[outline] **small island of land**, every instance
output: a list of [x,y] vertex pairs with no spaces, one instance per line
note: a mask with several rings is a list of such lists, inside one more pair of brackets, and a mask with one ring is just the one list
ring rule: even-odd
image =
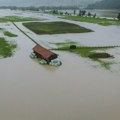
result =
[[10,43],[3,38],[0,38],[0,57],[4,58],[9,57],[13,55],[14,49],[18,46],[16,44]]
[[4,34],[5,36],[12,37],[17,37],[17,35],[12,33],[8,31],[5,31]]

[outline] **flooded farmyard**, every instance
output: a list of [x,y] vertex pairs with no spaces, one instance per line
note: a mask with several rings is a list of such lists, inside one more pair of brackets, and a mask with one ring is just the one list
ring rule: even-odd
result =
[[[0,103],[0,119],[3,120],[74,120],[114,120],[120,120],[120,92],[119,94],[120,88],[119,86],[120,82],[120,58],[119,47],[107,50],[107,52],[113,54],[115,59],[110,59],[107,61],[112,61],[111,69],[106,69],[103,67],[101,67],[99,63],[83,57],[73,53],[62,51],[53,51],[59,55],[59,57],[62,62],[62,65],[58,67],[47,65],[40,65],[37,60],[31,59],[29,56],[32,51],[32,49],[36,44],[32,41],[15,27],[13,23],[10,22],[6,23],[0,23],[0,27],[14,33],[19,36],[12,38],[5,36],[1,30],[0,37],[4,37],[8,40],[16,43],[17,47],[12,57],[4,58],[0,59],[0,96],[1,94]],[[58,42],[62,41],[71,40],[77,42],[82,45],[90,46],[120,46],[120,26],[101,26],[96,24],[80,22],[74,22],[74,23],[85,27],[93,30],[95,32],[85,33],[72,34],[50,35],[37,35],[29,30],[23,26],[21,22],[14,22],[20,28],[28,35],[34,39],[39,43],[47,47],[51,47],[50,42]],[[73,22],[73,21],[64,20],[51,15],[42,14],[36,13],[27,12],[27,13],[19,11],[9,11],[9,15],[16,15],[31,17],[36,17],[39,15],[40,18],[44,18],[43,22],[48,21],[64,21]],[[8,16],[8,12],[4,12],[7,13]]]

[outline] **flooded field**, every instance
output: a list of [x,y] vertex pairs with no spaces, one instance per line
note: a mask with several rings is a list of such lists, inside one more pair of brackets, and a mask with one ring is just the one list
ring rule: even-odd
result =
[[[109,10],[105,9],[101,9],[103,10],[97,9],[92,9],[94,10],[90,9],[86,9],[86,11],[91,13],[94,14],[96,13],[97,17],[111,17],[109,18],[113,17],[113,18],[117,17],[117,16],[120,11],[120,10],[115,9],[117,10],[111,10],[107,9]],[[74,13],[74,10],[61,10],[59,11],[66,12],[66,11],[72,14]],[[79,14],[79,10],[76,10],[76,14]]]
[[[60,58],[62,62],[62,66],[58,67],[47,66],[40,65],[37,61],[30,58],[29,56],[32,50],[35,45],[32,41],[21,32],[11,23],[0,23],[0,27],[5,29],[19,36],[14,38],[5,37],[8,40],[17,42],[17,48],[15,53],[13,57],[8,58],[4,59],[0,59],[0,107],[0,119],[3,120],[119,120],[120,118],[120,86],[119,88],[120,82],[120,52],[119,54],[120,49],[119,47],[111,49],[107,51],[115,56],[114,60],[116,64],[113,64],[111,70],[107,70],[101,67],[95,67],[100,65],[97,63],[92,61],[71,53],[58,51],[53,51],[59,54],[59,58]],[[120,26],[113,26],[105,27],[95,24],[76,22],[75,23],[80,25],[91,29],[96,32],[90,33],[76,34],[48,35],[44,35],[40,36],[33,33],[27,29],[20,23],[14,23],[21,29],[30,36],[38,42],[45,45],[46,47],[50,47],[49,42],[63,41],[70,40],[76,41],[83,45],[94,46],[116,45],[120,45]],[[9,15],[13,15],[35,17],[46,18],[46,21],[56,21],[62,19],[49,15],[41,15],[41,13],[36,13],[26,12],[22,13],[21,11],[6,11],[4,9],[4,14],[0,11],[0,15],[4,15],[9,13]],[[3,32],[0,32],[0,37],[4,37]],[[73,22],[72,20],[67,22]]]
[[117,16],[120,11],[120,10],[106,10],[102,9],[104,10],[88,10],[91,12],[95,13],[100,17],[117,17]]

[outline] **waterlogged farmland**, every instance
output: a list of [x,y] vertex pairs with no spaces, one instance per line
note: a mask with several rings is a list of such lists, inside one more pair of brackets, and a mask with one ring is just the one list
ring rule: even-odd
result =
[[29,21],[37,21],[41,19],[29,17],[25,17],[11,16],[3,16],[5,17],[0,17],[0,22],[16,22]]
[[[119,84],[120,86],[120,46],[120,25],[106,26],[102,26],[97,24],[61,19],[56,16],[51,15],[38,12],[27,11],[9,10],[0,10],[0,17],[10,16],[38,18],[43,20],[43,22],[52,22],[61,21],[78,25],[93,31],[94,32],[78,33],[47,34],[40,35],[33,32],[22,24],[30,21],[20,22],[14,21],[14,25],[12,22],[4,22],[0,23],[0,50],[11,42],[16,44],[18,46],[13,51],[15,50],[14,55],[0,60],[0,93],[1,97],[0,102],[0,119],[4,120],[59,120],[119,120],[120,118],[120,97],[119,93],[120,89]],[[55,67],[48,65],[43,66],[39,64],[36,60],[31,59],[29,56],[32,51],[32,48],[36,45],[30,38],[34,39],[37,43],[42,45],[50,49],[58,49],[58,47],[65,47],[67,50],[54,50],[54,52],[58,54],[62,64],[60,67]],[[105,52],[113,56],[113,58],[98,59],[98,61],[92,59],[87,57],[90,52],[98,53]],[[75,45],[78,47],[71,52],[70,53],[68,49],[71,45]],[[11,33],[18,36],[12,37]],[[7,47],[3,50],[8,52]],[[3,34],[6,30],[7,34]]]
[[31,23],[24,23],[22,24],[31,30],[31,31],[35,32],[35,33],[40,35],[45,34],[58,34],[73,33],[79,33],[92,32],[92,30],[84,28],[84,27],[79,26],[75,24],[64,22],[33,22]]

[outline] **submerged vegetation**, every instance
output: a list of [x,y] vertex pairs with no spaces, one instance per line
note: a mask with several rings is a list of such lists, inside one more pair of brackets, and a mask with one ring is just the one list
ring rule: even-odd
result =
[[[70,47],[64,46],[63,47],[57,48],[57,50],[69,51],[69,52],[72,52],[80,55],[80,56],[82,56],[82,57],[88,57],[91,58],[91,57],[89,57],[91,54],[96,53],[95,51],[97,51],[97,50],[103,50],[104,51],[104,50],[110,49],[110,48],[113,48],[113,47],[81,47],[80,45],[79,47],[76,47],[76,49],[70,49]],[[100,55],[99,58],[104,58],[100,56],[103,56],[103,54],[101,54],[101,55],[99,54]],[[96,55],[94,54],[95,56],[94,58],[98,58],[96,55],[98,55],[97,53]]]
[[66,15],[61,18],[63,18],[76,21],[84,22],[95,23],[106,26],[109,25],[120,25],[120,21],[118,20],[113,19],[99,18],[89,17],[75,16],[66,16]]
[[[50,44],[54,44],[59,48],[53,50],[58,50],[71,52],[79,55],[82,57],[91,59],[92,60],[100,63],[101,67],[103,67],[107,69],[111,68],[110,67],[111,64],[112,66],[113,62],[104,61],[103,59],[100,58],[113,58],[113,56],[103,51],[109,50],[107,49],[115,48],[111,46],[112,47],[90,47],[80,46],[76,46],[79,44],[75,42],[71,42],[71,41],[69,42],[53,43]],[[73,49],[72,50],[70,46],[73,45],[77,47]],[[98,52],[99,51],[101,52]]]
[[28,28],[32,31],[36,33],[37,34],[56,34],[71,33],[81,33],[88,32],[92,32],[92,30],[88,29],[85,28],[75,24],[64,22],[31,22],[29,23],[23,23],[24,26]]
[[4,58],[12,56],[15,48],[17,47],[17,45],[13,43],[10,43],[3,38],[0,38],[0,57]]
[[105,58],[113,58],[113,56],[107,53],[103,53],[105,52],[101,53],[93,53],[88,56],[88,57],[92,59]]
[[12,33],[8,31],[5,31],[4,34],[5,36],[12,37],[17,37],[17,35]]
[[29,17],[25,17],[11,16],[7,16],[3,17],[0,17],[0,22],[17,22],[30,21],[37,21],[42,20],[44,19],[34,18]]

